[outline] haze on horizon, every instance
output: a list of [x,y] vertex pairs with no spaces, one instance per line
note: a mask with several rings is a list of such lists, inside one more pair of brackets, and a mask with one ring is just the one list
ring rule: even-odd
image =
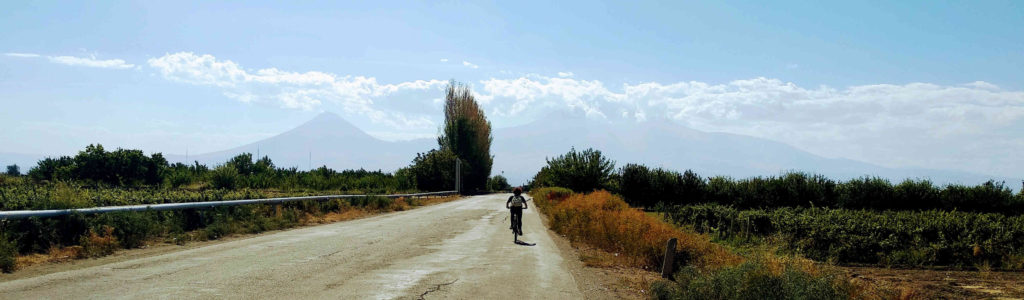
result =
[[214,152],[265,139],[295,127],[322,112],[334,112],[371,135],[386,140],[402,140],[435,136],[441,120],[442,88],[451,78],[470,84],[497,129],[526,124],[563,111],[610,124],[632,124],[659,120],[702,131],[734,133],[781,142],[823,157],[851,159],[889,167],[945,169],[1019,178],[1024,158],[1024,48],[1024,5],[1009,0],[960,3],[779,3],[767,6],[738,3],[579,3],[411,3],[242,6],[237,3],[0,3],[0,128],[0,152],[52,155],[75,153],[91,143],[174,154]]

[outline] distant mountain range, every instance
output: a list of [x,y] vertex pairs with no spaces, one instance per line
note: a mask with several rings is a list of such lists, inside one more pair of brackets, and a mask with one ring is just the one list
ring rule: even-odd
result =
[[[196,161],[209,165],[221,164],[238,154],[247,152],[257,156],[267,156],[279,167],[296,167],[303,169],[316,168],[320,166],[327,166],[338,170],[345,169],[359,169],[392,171],[409,165],[418,152],[426,152],[436,147],[436,140],[426,139],[392,142],[374,138],[334,113],[322,113],[311,120],[293,129],[266,139],[223,151],[188,156],[187,161]],[[186,162],[185,155],[165,155],[170,162]]]
[[[569,113],[555,113],[529,124],[493,130],[492,153],[495,157],[492,174],[503,174],[514,184],[524,184],[546,163],[544,159],[567,153],[573,146],[578,150],[593,148],[600,150],[620,166],[630,162],[681,171],[691,169],[703,176],[725,175],[737,178],[776,175],[792,170],[820,174],[836,179],[845,179],[874,174],[897,182],[907,178],[927,178],[938,184],[954,183],[977,184],[993,178],[1016,189],[1020,179],[1003,178],[952,170],[890,168],[852,160],[824,158],[779,142],[742,135],[697,131],[667,120],[659,120],[614,124]],[[410,164],[415,154],[437,148],[436,139],[424,139],[392,142],[374,138],[334,113],[323,113],[296,128],[267,139],[223,151],[194,155],[164,154],[170,162],[198,162],[209,165],[217,165],[240,153],[246,152],[270,157],[277,166],[305,169],[324,165],[336,169],[359,169],[392,171]],[[25,173],[42,155],[10,154],[0,153],[0,164],[18,163]]]
[[691,129],[668,120],[655,120],[640,122],[627,122],[614,124],[569,113],[554,113],[529,124],[495,130],[492,151],[495,156],[494,175],[504,171],[512,183],[526,182],[545,164],[545,159],[564,154],[574,147],[578,150],[594,147],[621,166],[627,163],[637,163],[679,171],[690,169],[705,177],[723,175],[739,178],[778,175],[787,171],[799,171],[825,175],[834,179],[846,179],[869,175],[884,177],[896,182],[909,178],[927,178],[938,184],[956,183],[977,184],[992,179],[1005,182],[1012,188],[1018,188],[1019,179],[1003,178],[952,170],[904,168],[890,168],[853,160],[824,158],[776,141],[736,134],[705,132]]

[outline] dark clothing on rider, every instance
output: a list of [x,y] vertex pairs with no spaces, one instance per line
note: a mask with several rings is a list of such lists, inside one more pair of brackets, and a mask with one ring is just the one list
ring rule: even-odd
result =
[[510,207],[511,215],[511,224],[513,229],[517,234],[522,235],[522,219],[523,209],[520,207]]
[[522,215],[523,209],[527,208],[526,199],[518,193],[510,197],[506,203],[506,206],[510,209],[511,215],[511,224],[510,228],[518,235],[522,235]]

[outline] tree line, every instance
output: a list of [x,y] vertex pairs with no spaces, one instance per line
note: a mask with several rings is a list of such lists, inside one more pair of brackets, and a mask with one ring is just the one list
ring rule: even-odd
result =
[[[455,188],[456,164],[461,163],[462,192],[469,193],[506,190],[510,188],[506,178],[501,176],[489,177],[493,163],[490,147],[492,141],[491,126],[468,86],[452,81],[445,89],[444,122],[440,129],[437,148],[416,155],[408,166],[389,174],[381,171],[353,170],[337,171],[324,166],[308,171],[301,171],[294,167],[288,168],[277,167],[269,157],[255,157],[250,153],[242,153],[217,166],[211,167],[200,164],[168,163],[161,153],[147,155],[140,150],[118,148],[108,152],[101,144],[90,145],[76,155],[44,159],[28,171],[27,176],[36,183],[67,181],[107,187],[143,187],[163,186],[171,188],[190,187],[224,189],[248,188],[259,189],[271,188],[278,189],[389,191],[406,191],[413,190],[430,191],[451,190]],[[6,176],[21,176],[19,166],[12,165],[7,168]]]
[[615,169],[615,162],[602,155],[599,150],[589,149],[580,152],[573,149],[567,153],[547,160],[547,164],[534,177],[529,186],[561,186],[580,192],[604,189],[621,194],[631,206],[652,208],[661,205],[682,205],[712,203],[741,208],[810,207],[888,210],[927,210],[931,209],[1018,214],[1024,212],[1024,193],[1015,193],[1001,182],[990,181],[974,186],[955,184],[939,186],[926,179],[908,179],[896,184],[880,177],[868,176],[841,181],[814,174],[791,172],[777,176],[755,177],[739,179],[723,176],[703,177],[690,170],[681,172],[635,164],[627,164],[619,169]]

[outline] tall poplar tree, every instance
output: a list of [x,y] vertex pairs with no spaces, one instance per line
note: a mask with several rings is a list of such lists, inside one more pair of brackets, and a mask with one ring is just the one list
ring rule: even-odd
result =
[[462,191],[467,192],[481,191],[485,190],[487,181],[491,171],[494,157],[490,154],[490,146],[493,139],[491,132],[491,125],[483,111],[475,100],[470,89],[467,85],[451,81],[446,88],[446,96],[444,110],[445,120],[438,138],[438,142],[441,150],[448,150],[455,154],[462,163]]

